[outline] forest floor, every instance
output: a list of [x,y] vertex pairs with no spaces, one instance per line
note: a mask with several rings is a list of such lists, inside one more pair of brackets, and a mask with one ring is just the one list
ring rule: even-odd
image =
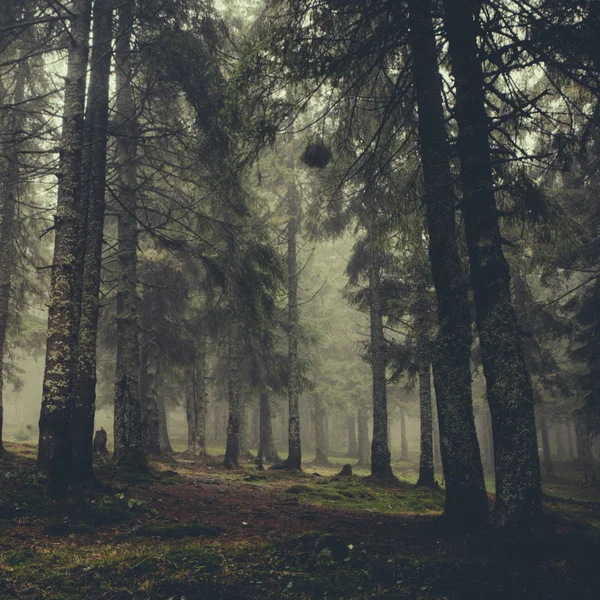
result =
[[[149,475],[127,476],[108,463],[98,468],[100,485],[93,490],[77,490],[69,500],[51,501],[44,497],[44,481],[34,470],[35,446],[7,443],[8,454],[0,462],[0,599],[171,599],[175,600],[330,599],[579,599],[600,597],[600,488],[581,488],[572,472],[559,471],[560,478],[545,487],[546,530],[518,538],[502,535],[491,528],[469,536],[447,530],[439,518],[443,504],[443,491],[418,489],[408,482],[385,488],[359,476],[338,479],[339,464],[328,468],[305,466],[305,472],[257,471],[251,462],[232,472],[220,468],[218,458],[193,463],[179,455],[169,462],[152,462]],[[408,469],[399,476],[413,482],[415,474]]]

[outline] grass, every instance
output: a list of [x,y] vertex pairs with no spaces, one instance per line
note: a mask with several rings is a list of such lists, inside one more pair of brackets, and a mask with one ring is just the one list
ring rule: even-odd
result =
[[235,471],[183,462],[155,462],[149,475],[128,478],[108,465],[99,472],[112,491],[83,491],[67,501],[54,502],[44,498],[44,479],[33,472],[31,448],[12,446],[18,452],[12,464],[0,464],[0,599],[63,600],[179,599],[250,600],[387,600],[534,599],[555,600],[596,598],[600,583],[600,510],[598,488],[580,488],[575,474],[559,469],[559,480],[544,484],[549,527],[544,534],[515,538],[490,529],[464,536],[446,530],[436,518],[443,508],[443,491],[414,488],[414,473],[409,463],[395,470],[404,482],[401,487],[381,488],[357,476],[346,478],[333,477],[348,460],[343,457],[316,477],[309,466],[303,474],[274,471],[257,472],[250,463]]

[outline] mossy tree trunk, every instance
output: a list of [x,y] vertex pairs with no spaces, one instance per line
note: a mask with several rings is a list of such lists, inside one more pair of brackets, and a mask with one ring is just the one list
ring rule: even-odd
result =
[[132,88],[131,43],[135,4],[134,0],[126,0],[118,6],[118,22],[115,57],[116,67],[116,110],[119,123],[116,133],[117,139],[118,186],[118,236],[117,327],[116,379],[114,421],[114,458],[118,465],[134,471],[143,471],[147,469],[147,461],[144,453],[139,392],[139,300],[137,292],[137,243],[138,233],[136,216],[137,200],[137,144],[138,130]]
[[75,363],[77,320],[79,312],[76,295],[80,285],[82,257],[77,252],[81,244],[84,232],[80,231],[83,199],[81,185],[82,154],[84,141],[85,88],[88,59],[91,0],[75,0],[72,5],[72,12],[65,91],[57,205],[54,230],[55,238],[49,305],[45,368],[39,429],[40,433],[38,449],[37,466],[48,474],[49,493],[60,495],[65,493],[70,479],[72,463],[71,422],[71,405],[75,383],[73,368]]
[[273,430],[271,412],[271,400],[267,391],[260,392],[259,403],[259,441],[258,458],[274,464],[281,462],[275,446],[273,436]]
[[[4,450],[3,443],[3,399],[4,361],[6,338],[9,316],[9,308],[11,293],[11,283],[15,268],[15,242],[14,235],[15,219],[20,183],[20,151],[23,133],[24,120],[20,110],[13,110],[7,119],[6,141],[3,150],[6,165],[2,177],[2,202],[0,230],[0,456]],[[17,64],[12,101],[17,106],[23,103],[26,79],[26,63],[22,60]]]
[[525,528],[536,525],[542,517],[540,465],[538,456],[533,393],[526,367],[521,336],[511,299],[509,267],[503,252],[495,198],[489,139],[489,126],[485,103],[484,79],[478,45],[478,3],[471,0],[444,0],[444,22],[449,43],[449,56],[456,89],[455,117],[458,127],[458,146],[463,194],[462,214],[464,219],[477,323],[480,338],[482,359],[493,426],[496,480],[495,520],[499,526]]
[[431,268],[436,292],[439,333],[433,347],[432,361],[440,437],[440,448],[446,487],[445,517],[451,524],[463,527],[477,527],[487,518],[489,508],[473,414],[470,361],[472,335],[468,288],[459,253],[455,220],[456,197],[454,191],[454,180],[451,172],[443,106],[436,40],[432,21],[432,4],[430,0],[409,0],[410,38],[413,71],[419,115],[419,135],[424,181]]
[[107,142],[112,30],[112,0],[96,0],[93,9],[93,40],[89,89],[88,94],[86,124],[89,138],[89,165],[83,165],[88,171],[88,189],[83,192],[88,194],[88,209],[86,229],[83,283],[82,288],[76,375],[77,383],[72,415],[73,459],[72,477],[74,481],[89,481],[93,479],[93,444],[96,391],[96,350],[99,310],[105,203]]

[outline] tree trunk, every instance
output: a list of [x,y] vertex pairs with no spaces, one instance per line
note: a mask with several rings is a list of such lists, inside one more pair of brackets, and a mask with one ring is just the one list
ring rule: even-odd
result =
[[260,441],[260,413],[259,406],[254,402],[253,410],[252,408],[251,413],[250,441],[251,448],[256,448],[258,449]]
[[551,456],[548,429],[547,419],[544,415],[539,419],[542,441],[542,442],[544,476],[549,479],[557,479],[554,470]]
[[260,400],[259,412],[260,414],[259,423],[260,421],[259,430],[260,435],[259,440],[258,458],[271,463],[279,463],[281,459],[278,454],[274,443],[271,413],[271,404],[268,391],[260,392]]
[[503,253],[495,199],[489,140],[489,125],[485,107],[484,80],[477,42],[478,26],[475,11],[479,4],[468,0],[444,0],[444,20],[449,43],[450,62],[456,89],[455,115],[458,126],[458,146],[463,194],[463,211],[476,313],[476,321],[481,343],[481,353],[493,426],[496,474],[495,520],[502,527],[527,527],[538,524],[542,516],[540,463],[538,455],[532,386],[526,369],[521,336],[511,299],[509,267]]
[[89,481],[93,479],[93,456],[92,447],[94,428],[96,389],[96,350],[99,309],[105,202],[107,141],[112,29],[112,0],[95,0],[94,7],[93,44],[91,58],[91,70],[86,121],[90,142],[88,151],[89,163],[83,168],[89,168],[88,189],[82,192],[88,194],[88,209],[86,229],[83,284],[82,289],[78,345],[77,384],[72,416],[72,432],[73,456],[72,479],[76,481]]
[[159,435],[159,419],[158,396],[156,381],[156,354],[157,350],[151,326],[152,318],[145,309],[142,326],[139,383],[139,394],[141,410],[142,431],[144,450],[146,454],[155,456],[160,455],[161,451]]
[[288,189],[288,210],[289,214],[288,229],[287,265],[288,269],[288,329],[287,333],[288,341],[288,397],[289,403],[288,426],[288,456],[284,463],[285,468],[292,470],[301,470],[301,448],[300,425],[299,396],[298,349],[298,297],[297,235],[299,226],[300,211],[299,194],[293,182]]
[[576,419],[576,432],[578,452],[581,469],[583,485],[592,485],[596,483],[596,479],[591,448],[591,434],[585,416],[579,415]]
[[480,421],[482,445],[482,452],[486,469],[489,469],[490,473],[493,474],[494,470],[493,443],[489,412],[486,408],[480,411]]
[[80,285],[82,256],[76,253],[84,232],[79,230],[82,199],[81,180],[82,152],[84,141],[84,121],[85,87],[88,58],[91,0],[74,0],[72,7],[71,29],[65,93],[57,208],[55,220],[55,241],[49,306],[45,370],[39,428],[40,434],[38,450],[37,466],[48,474],[48,489],[54,495],[65,494],[70,478],[72,461],[71,424],[71,402],[73,398],[74,378],[73,367],[75,362],[77,319],[79,308],[76,304],[76,292]]
[[[22,132],[24,125],[21,111],[15,109],[8,118],[7,147],[4,151],[6,166],[3,179],[4,183],[3,190],[2,219],[0,226],[0,456],[3,452],[3,401],[4,359],[9,312],[9,307],[11,292],[11,282],[15,267],[14,219],[18,200],[20,172],[20,149]],[[23,102],[26,76],[25,62],[21,60],[18,64],[15,80],[15,85],[12,97],[13,104],[18,105]]]
[[376,478],[387,479],[394,478],[391,466],[391,456],[388,444],[388,423],[386,377],[385,354],[385,344],[380,294],[379,290],[380,268],[379,261],[375,250],[372,250],[371,263],[369,267],[369,296],[372,382],[373,392],[373,436],[371,448],[371,475]]
[[569,453],[569,457],[571,460],[575,460],[577,456],[577,449],[573,439],[573,424],[571,420],[568,420],[566,424],[567,434],[567,441]]
[[160,450],[161,454],[173,454],[173,450],[169,440],[166,408],[164,400],[164,394],[159,385],[157,392],[158,420],[158,427]]
[[139,326],[137,284],[137,240],[138,234],[136,216],[137,194],[137,141],[138,131],[132,93],[131,42],[134,8],[134,0],[126,0],[118,7],[118,26],[115,58],[117,94],[116,99],[116,109],[119,121],[117,137],[118,187],[119,191],[118,218],[118,250],[116,379],[114,421],[114,458],[118,465],[133,470],[143,471],[147,469],[147,461],[144,453],[138,384],[140,359],[138,334]]
[[433,442],[434,462],[434,466],[435,470],[441,471],[442,477],[442,481],[444,481],[443,469],[440,446],[439,425],[436,403],[432,403],[433,429]]
[[348,451],[345,457],[354,458],[358,458],[358,450],[356,434],[356,428],[355,419],[353,415],[347,415],[348,444]]
[[429,353],[424,348],[419,361],[419,388],[420,410],[420,458],[419,477],[417,485],[431,488],[435,486],[434,466],[433,455],[433,427],[431,393],[431,379]]
[[238,341],[236,329],[231,331],[228,346],[228,384],[229,414],[227,424],[227,431],[226,450],[223,465],[230,470],[238,465],[239,444],[240,414],[241,407],[240,402],[237,359],[238,361],[237,348]]
[[249,431],[248,420],[247,399],[245,398],[241,407],[240,416],[239,443],[239,457],[248,460],[253,460],[254,458],[250,451],[248,444]]
[[559,422],[554,422],[554,427],[553,427],[555,435],[557,451],[557,457],[560,462],[565,461],[567,457],[567,454],[564,442],[563,433],[563,424]]
[[449,158],[435,36],[433,26],[430,0],[409,0],[409,8],[413,70],[419,114],[419,133],[424,181],[431,267],[436,292],[439,331],[432,355],[433,372],[440,433],[440,446],[446,490],[444,517],[452,524],[467,527],[476,527],[487,518],[489,508],[473,414],[470,361],[472,335],[468,289],[458,249],[455,215],[456,200]]
[[409,457],[408,450],[408,441],[406,433],[406,415],[404,407],[400,406],[400,418],[401,440],[401,452],[400,461],[408,461]]
[[194,457],[207,457],[206,443],[207,381],[206,339],[202,337],[199,342],[199,347],[195,362],[189,370],[187,378],[186,395],[186,411],[188,427],[188,446],[187,453]]
[[368,421],[368,410],[364,407],[358,408],[358,450],[359,458],[357,466],[365,467],[369,467],[369,444]]
[[321,397],[318,395],[313,395],[315,431],[316,443],[315,458],[312,464],[319,466],[325,466],[329,465],[328,454],[327,433],[326,435],[327,421],[327,415]]

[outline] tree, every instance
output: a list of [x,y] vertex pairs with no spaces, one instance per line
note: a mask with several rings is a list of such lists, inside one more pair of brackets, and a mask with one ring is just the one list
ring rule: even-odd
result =
[[137,202],[137,120],[132,91],[131,41],[134,18],[134,0],[126,0],[118,9],[118,26],[115,59],[117,86],[116,109],[119,122],[117,135],[118,185],[118,272],[117,295],[117,340],[114,433],[114,457],[117,464],[132,470],[146,470],[147,464],[144,452],[139,394],[139,326],[137,284],[137,247],[138,233],[136,216]]
[[[2,208],[0,230],[0,456],[4,450],[2,442],[3,420],[3,396],[5,351],[9,314],[9,305],[14,271],[15,249],[15,215],[20,185],[19,151],[22,144],[23,115],[18,111],[14,111],[7,125],[8,140],[5,155],[6,164],[3,175],[4,184],[2,190]],[[23,61],[18,64],[12,95],[12,103],[17,106],[24,101],[26,66]]]
[[93,465],[92,442],[94,427],[96,388],[96,350],[99,309],[105,204],[109,93],[109,82],[111,58],[112,24],[112,0],[95,0],[93,10],[93,43],[91,55],[91,67],[86,116],[87,148],[86,152],[87,164],[82,165],[87,172],[84,180],[89,186],[81,192],[88,195],[85,243],[85,252],[77,358],[76,389],[72,412],[73,462],[72,479],[76,482],[93,480]]
[[537,524],[542,516],[540,471],[531,383],[526,369],[521,337],[510,295],[510,272],[503,251],[494,192],[494,181],[490,156],[489,127],[485,98],[485,84],[477,41],[478,36],[477,15],[480,4],[469,0],[444,0],[444,22],[449,44],[449,55],[456,91],[455,117],[458,127],[458,145],[463,193],[462,212],[464,217],[478,332],[480,338],[482,359],[493,426],[496,476],[496,501],[494,507],[495,519],[499,525],[507,527],[526,527]]
[[90,23],[91,0],[74,0],[69,38],[68,64],[64,98],[62,142],[57,207],[54,230],[55,240],[48,322],[45,371],[39,428],[40,432],[37,466],[48,474],[48,490],[55,495],[63,495],[68,485],[72,458],[71,427],[71,406],[74,390],[74,371],[78,314],[77,297],[81,274],[81,256],[76,254],[84,235],[81,229],[82,198],[81,175],[84,134],[85,83],[88,60],[88,42]]
[[455,210],[456,201],[453,187],[441,93],[441,85],[430,1],[410,0],[409,5],[409,16],[411,24],[411,52],[413,64],[413,75],[419,113],[419,134],[425,193],[429,239],[429,253],[436,292],[439,333],[432,359],[440,432],[440,442],[446,489],[445,517],[451,522],[463,525],[477,525],[487,517],[488,506],[474,422],[471,389],[470,355],[471,349],[471,320],[467,286],[458,249]]

